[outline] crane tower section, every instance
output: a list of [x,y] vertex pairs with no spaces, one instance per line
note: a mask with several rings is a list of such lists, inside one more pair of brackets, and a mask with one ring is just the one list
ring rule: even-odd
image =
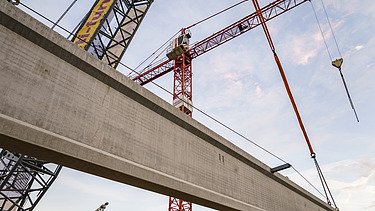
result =
[[73,39],[73,42],[86,50],[96,57],[114,68],[116,68],[120,62],[126,50],[134,36],[153,1],[154,0],[97,0],[81,24],[76,34]]
[[181,33],[178,37],[174,39],[171,45],[171,50],[167,53],[167,57],[174,60],[174,79],[173,102],[173,106],[178,108],[187,115],[192,116],[192,112],[193,108],[192,103],[192,59],[189,53],[187,53],[189,49],[189,40],[191,37],[191,32],[185,29],[181,29]]
[[61,166],[31,157],[17,153],[13,153],[4,149],[0,149],[0,210],[17,211],[32,211],[55,180],[61,170]]

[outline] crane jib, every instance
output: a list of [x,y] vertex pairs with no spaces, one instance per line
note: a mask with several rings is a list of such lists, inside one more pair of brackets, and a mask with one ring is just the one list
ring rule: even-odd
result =
[[[234,23],[195,44],[190,48],[189,52],[192,58],[195,58],[207,52],[248,31],[262,24],[257,17],[257,12],[255,12]],[[310,0],[278,0],[269,4],[261,9],[261,13],[263,17],[265,22],[266,22],[292,9]]]
[[[191,46],[189,50],[185,53],[190,55],[191,59],[193,59],[227,42],[240,35],[245,33],[258,26],[261,25],[257,17],[257,13],[255,12],[232,24]],[[266,22],[310,0],[277,0],[260,9]],[[169,62],[163,62],[163,64],[159,63],[149,67],[136,77],[132,79],[144,85],[150,82],[171,71]],[[163,65],[167,65],[169,67],[163,67]]]

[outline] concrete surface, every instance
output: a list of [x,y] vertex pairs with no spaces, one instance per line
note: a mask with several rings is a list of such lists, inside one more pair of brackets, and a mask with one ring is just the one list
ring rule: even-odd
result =
[[71,168],[160,193],[177,197],[218,210],[273,210],[292,211],[309,210],[313,211],[333,209],[317,198],[277,173],[271,174],[268,167],[196,121],[190,118],[158,97],[100,61],[94,58],[72,43],[7,2],[0,0],[0,147],[52,161]]

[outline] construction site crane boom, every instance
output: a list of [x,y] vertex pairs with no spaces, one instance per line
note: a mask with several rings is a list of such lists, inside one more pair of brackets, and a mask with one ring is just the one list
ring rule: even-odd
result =
[[[259,19],[257,17],[257,13],[255,12],[234,23],[217,32],[206,38],[196,43],[189,48],[184,55],[189,55],[190,59],[194,59],[240,35],[241,35],[260,25]],[[132,79],[141,85],[144,85],[170,72],[174,69],[174,60],[169,58],[165,58],[154,64],[148,67],[140,74]],[[268,21],[300,5],[310,0],[277,0],[260,9],[265,21]],[[184,33],[185,29],[181,29],[181,33]]]
[[270,48],[272,52],[276,63],[283,81],[286,90],[291,103],[297,118],[299,125],[304,137],[308,147],[311,157],[315,157],[315,153],[312,147],[301,117],[299,111],[288,83],[283,67],[276,52],[275,46],[274,45],[270,34],[268,28],[266,24],[266,20],[262,13],[262,9],[261,9],[257,0],[252,0],[254,6],[256,10],[256,14],[258,21],[261,24],[266,37]]

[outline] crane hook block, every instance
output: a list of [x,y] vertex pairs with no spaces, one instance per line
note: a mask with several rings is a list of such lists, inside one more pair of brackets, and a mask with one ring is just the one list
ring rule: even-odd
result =
[[337,68],[340,69],[341,69],[341,67],[343,62],[343,58],[338,58],[340,59],[335,59],[337,60],[332,61],[332,65]]

